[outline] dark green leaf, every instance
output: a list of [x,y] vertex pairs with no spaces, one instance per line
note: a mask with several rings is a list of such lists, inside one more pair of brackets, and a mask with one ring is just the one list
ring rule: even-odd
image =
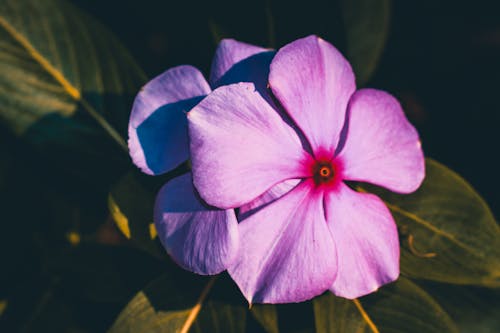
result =
[[390,0],[341,0],[341,7],[345,26],[347,41],[347,56],[355,72],[358,85],[362,86],[368,81],[374,72],[378,63],[383,50],[389,29],[390,7]]
[[[134,297],[120,314],[108,333],[137,332],[149,332],[153,333],[166,332],[179,332],[185,325],[189,317],[196,308],[196,304],[204,286],[206,287],[206,278],[203,285],[198,281],[184,288],[181,282],[171,277],[162,277],[148,286]],[[241,304],[237,305],[218,300],[209,300],[202,303],[199,314],[195,316],[190,332],[208,332],[212,333],[239,332],[245,332],[246,318],[247,309]]]
[[315,320],[316,332],[321,333],[363,332],[367,325],[352,300],[336,297],[332,294],[328,294],[319,297],[313,300],[313,304],[315,316]]
[[460,286],[438,283],[425,283],[423,286],[442,306],[450,315],[455,322],[458,328],[461,333],[467,333],[471,332],[478,333],[493,333],[500,332],[500,318],[498,315],[500,312],[500,290],[483,288],[468,286]]
[[364,330],[367,325],[363,318],[356,307],[353,301],[337,297],[329,293],[313,300],[313,305],[315,317],[316,333],[332,333],[355,332],[364,332]]
[[268,333],[279,333],[278,322],[278,315],[277,310],[275,305],[269,304],[257,304],[252,306],[251,311],[252,314],[261,325],[265,328]]
[[[331,333],[360,332],[371,333],[377,330],[383,333],[418,333],[422,332],[433,333],[457,332],[456,328],[449,317],[434,299],[423,290],[407,279],[401,277],[396,283],[383,287],[379,291],[361,299],[353,301],[336,297],[331,294],[326,294],[313,301],[317,333]],[[370,327],[370,320],[375,328]],[[359,302],[357,306],[354,302]]]
[[[115,124],[123,134],[126,128],[131,99],[145,80],[144,74],[137,66],[129,54],[113,35],[100,24],[64,0],[3,0],[0,18],[0,70],[3,74],[0,79],[0,119],[8,125],[16,134],[21,135],[43,120],[47,119],[43,126],[35,130],[48,136],[53,135],[53,120],[62,119],[74,120],[73,128],[78,130],[82,140],[92,133],[99,124],[122,148],[126,149],[126,143],[115,128],[110,124]],[[84,112],[91,116],[94,122],[90,125],[77,117],[80,112]],[[59,120],[57,124],[69,123]],[[40,140],[44,136],[35,136]],[[65,140],[59,136],[58,140]]]
[[392,212],[399,226],[402,239],[401,269],[404,274],[413,277],[458,284],[473,284],[487,286],[500,286],[500,229],[486,203],[470,185],[456,173],[435,161],[427,158],[426,169],[426,177],[422,185],[415,193],[408,195],[400,195],[370,188],[370,192],[374,191],[382,197]]

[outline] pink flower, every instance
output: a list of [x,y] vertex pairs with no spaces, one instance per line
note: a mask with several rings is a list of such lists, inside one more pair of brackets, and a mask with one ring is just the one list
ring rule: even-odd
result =
[[[251,83],[239,83],[220,87],[203,99],[188,115],[190,146],[194,184],[202,199],[209,205],[227,210],[250,205],[253,211],[237,224],[237,231],[230,237],[238,237],[237,253],[225,263],[229,273],[249,302],[277,303],[305,301],[328,290],[339,296],[354,298],[373,292],[382,285],[395,280],[399,274],[399,243],[396,225],[388,209],[377,196],[352,190],[344,181],[368,182],[401,193],[408,193],[417,189],[424,178],[424,160],[418,134],[406,118],[397,100],[386,92],[372,89],[356,90],[354,76],[350,65],[332,45],[314,35],[290,43],[278,51],[271,62],[268,82],[270,90],[276,101],[276,105]],[[292,179],[296,186],[280,198],[257,207],[252,202]],[[193,249],[192,244],[183,243],[192,251],[205,251],[201,248]]]
[[[129,149],[133,162],[144,172],[151,175],[158,175],[172,170],[189,159],[189,146],[186,113],[216,87],[236,82],[251,82],[261,91],[265,93],[270,62],[275,52],[259,47],[225,38],[219,45],[214,58],[208,83],[199,70],[191,66],[179,66],[168,70],[145,85],[136,97],[129,121]],[[200,274],[216,274],[226,269],[228,264],[233,261],[237,251],[239,240],[236,215],[233,209],[222,210],[209,206],[200,199],[192,185],[191,174],[187,173],[170,181],[160,191],[156,200],[154,218],[159,237],[171,258],[184,268]]]

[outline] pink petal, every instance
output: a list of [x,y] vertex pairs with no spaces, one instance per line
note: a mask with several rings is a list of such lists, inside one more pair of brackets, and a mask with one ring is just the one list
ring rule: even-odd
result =
[[285,123],[274,109],[264,100],[251,83],[240,83],[218,88],[193,109],[188,116],[194,184],[203,199],[211,205],[224,209],[239,207],[251,201],[279,182],[292,178],[300,178],[306,176],[304,169],[301,164],[306,154],[296,133]]
[[323,207],[323,192],[315,191],[312,182],[308,180],[302,183],[286,195],[267,206],[239,224],[241,241],[238,255],[234,262],[228,269],[231,276],[250,303],[283,303],[304,301],[320,294],[329,288],[335,279],[337,267],[337,258],[334,243],[326,222]]
[[269,78],[270,87],[274,95],[304,133],[312,147],[314,152],[325,151],[333,153],[337,144],[344,121],[348,102],[351,95],[355,90],[355,81],[353,72],[349,64],[339,51],[335,49],[332,45],[316,36],[310,36],[295,41],[285,46],[278,51],[271,64]]
[[167,71],[148,82],[137,95],[131,112],[128,131],[129,135],[128,145],[133,162],[145,173],[153,175],[160,174],[171,170],[189,158],[189,149],[187,130],[187,123],[185,114],[205,96],[211,91],[203,76],[196,68],[189,66],[178,66]]
[[337,276],[330,289],[335,295],[351,299],[365,295],[375,291],[382,285],[397,280],[399,273],[399,241],[396,225],[388,209],[382,201],[375,195],[355,192],[342,183],[336,191],[330,191],[325,194],[325,205],[326,217],[337,249],[338,265]]
[[344,147],[338,156],[343,162],[344,168],[343,177],[348,180],[363,181],[382,186],[394,191],[404,193],[411,193],[419,187],[425,175],[424,158],[418,134],[414,127],[409,123],[398,101],[391,95],[383,91],[372,89],[363,89],[358,91],[352,96],[349,106],[349,119],[347,137]]
[[157,197],[155,205],[155,223],[160,240],[173,260],[178,263],[181,267],[199,274],[216,274],[226,269],[236,255],[239,241],[238,234],[238,224],[233,210],[219,210],[208,207],[199,199],[192,184],[191,174],[189,173],[172,180],[162,187]]
[[239,207],[238,219],[242,220],[254,213],[258,210],[280,198],[294,188],[301,181],[298,179],[289,179],[277,184],[261,195],[249,203]]
[[[212,87],[215,88],[222,85],[226,85],[231,83],[244,82],[254,82],[253,80],[249,80],[242,76],[252,75],[252,71],[246,70],[238,75],[235,73],[229,74],[233,78],[232,80],[224,79],[225,82],[220,82],[224,76],[228,75],[235,65],[248,58],[261,53],[269,53],[268,49],[237,41],[233,39],[222,39],[218,46],[212,63],[210,76],[209,80]],[[267,81],[267,76],[270,59],[269,62],[266,66],[259,67],[255,65],[253,69],[258,72],[265,72],[265,81]],[[236,76],[240,76],[239,78],[234,77]]]

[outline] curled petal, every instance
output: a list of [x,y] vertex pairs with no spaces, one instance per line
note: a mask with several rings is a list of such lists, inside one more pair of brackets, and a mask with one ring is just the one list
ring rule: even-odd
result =
[[294,130],[286,124],[275,110],[264,100],[251,83],[240,83],[218,88],[193,109],[188,115],[190,142],[194,183],[202,198],[210,205],[224,209],[239,207],[253,200],[276,184],[286,179],[306,177],[304,169],[301,164],[306,153],[302,148],[300,140]]
[[219,210],[208,207],[199,199],[192,184],[192,178],[190,172],[170,181],[160,190],[155,203],[155,224],[160,240],[173,260],[178,263],[181,267],[199,274],[216,274],[226,269],[233,259],[237,251],[239,241],[237,221],[233,210]]
[[242,220],[254,213],[258,210],[280,198],[294,188],[301,181],[298,179],[289,179],[277,184],[261,195],[249,203],[240,207],[239,208],[238,219]]
[[325,208],[327,221],[336,246],[338,259],[338,266],[337,277],[329,289],[336,295],[351,299],[368,294],[376,290],[381,286],[397,279],[399,275],[399,241],[396,225],[387,207],[376,195],[355,192],[342,183],[336,191],[330,191],[325,194]]
[[315,191],[310,181],[304,181],[287,194],[239,223],[241,240],[238,255],[234,262],[227,270],[249,302],[268,303],[283,303],[304,301],[320,294],[329,288],[334,283],[337,267],[337,258],[334,243],[326,222],[323,207],[323,193]]
[[273,93],[278,100],[307,138],[314,152],[325,151],[333,153],[339,140],[342,127],[344,123],[347,105],[350,97],[355,90],[355,81],[352,68],[340,52],[327,42],[315,36],[310,36],[295,41],[285,46],[278,51],[271,64],[269,78],[269,84]]
[[171,170],[189,158],[189,146],[188,141],[186,113],[206,95],[211,91],[203,76],[196,68],[189,66],[178,66],[167,71],[148,82],[136,96],[130,117],[128,132],[129,136],[128,145],[133,162],[144,172],[151,175],[157,175]]
[[363,181],[378,185],[400,193],[409,193],[414,191],[419,187],[425,176],[425,163],[418,134],[414,127],[408,121],[398,101],[391,95],[383,91],[372,89],[361,89],[353,95],[349,104],[349,119],[345,145],[339,155],[344,164],[343,178],[348,180]]

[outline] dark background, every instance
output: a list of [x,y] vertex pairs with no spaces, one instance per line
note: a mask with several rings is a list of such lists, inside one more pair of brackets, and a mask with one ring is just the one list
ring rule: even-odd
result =
[[[7,223],[2,223],[0,247],[3,266],[0,276],[0,299],[9,299],[7,311],[0,319],[0,331],[49,332],[97,332],[106,330],[132,295],[163,271],[163,263],[142,252],[128,248],[110,249],[102,244],[119,244],[123,241],[110,221],[103,224],[108,215],[106,204],[107,188],[99,188],[90,180],[93,170],[80,181],[60,172],[50,157],[40,155],[21,142],[7,136],[6,141],[17,156],[10,168],[17,171],[7,180],[9,191],[2,193],[0,207]],[[500,7],[497,1],[395,1],[392,5],[389,37],[378,68],[367,86],[389,91],[400,99],[410,119],[420,132],[425,153],[455,170],[471,183],[486,200],[498,218],[500,205],[496,191],[500,186],[498,148],[500,113]],[[109,0],[71,0],[114,32],[132,53],[150,78],[173,66],[188,63],[199,68],[207,75],[216,45],[213,35],[214,30],[228,37],[263,46],[279,47],[300,37],[315,33],[331,42],[342,51],[346,51],[346,39],[337,1],[308,0],[299,3],[281,0],[234,1],[220,0],[209,1]],[[82,246],[72,248],[65,237],[73,229],[82,235]],[[116,175],[131,167],[129,160],[119,160]],[[274,37],[269,37],[269,30],[274,31]]]

